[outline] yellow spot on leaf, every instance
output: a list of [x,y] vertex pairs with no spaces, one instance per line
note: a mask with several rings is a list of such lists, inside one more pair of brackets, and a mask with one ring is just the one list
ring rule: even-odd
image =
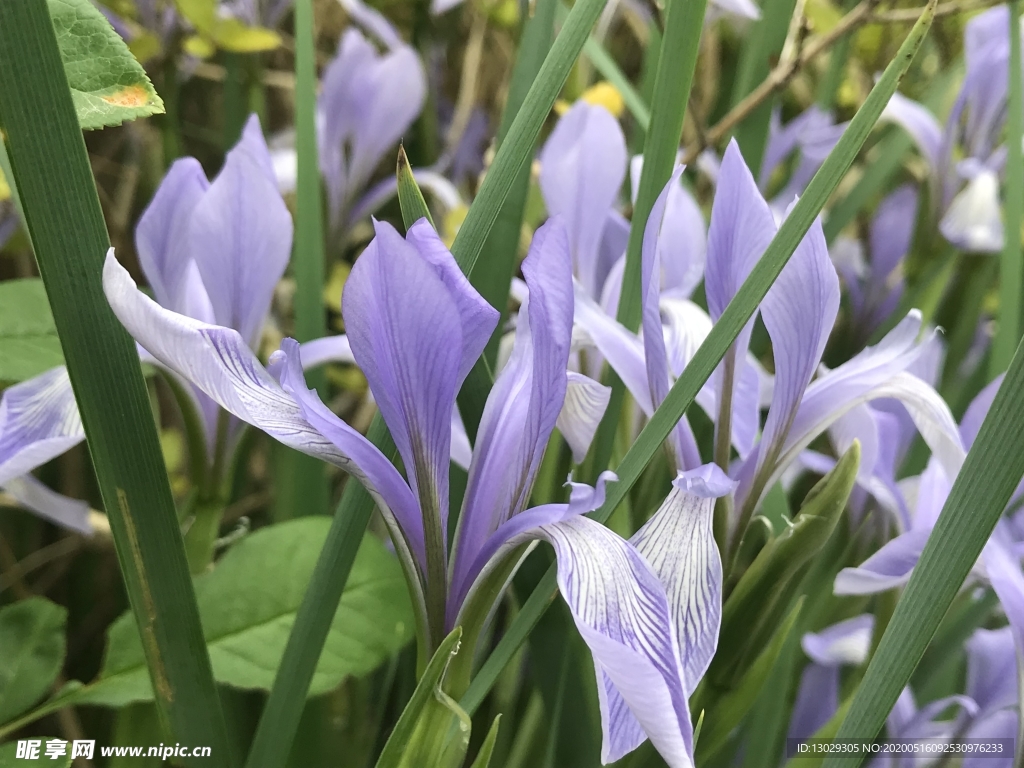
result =
[[122,89],[112,94],[105,95],[100,97],[103,101],[114,106],[130,108],[146,106],[150,99],[150,95],[141,85],[133,85]]

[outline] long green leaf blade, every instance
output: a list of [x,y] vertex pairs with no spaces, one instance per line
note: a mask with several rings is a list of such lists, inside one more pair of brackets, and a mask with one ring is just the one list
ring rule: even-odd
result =
[[[605,504],[592,516],[603,523],[622,501],[696,396],[742,328],[750,319],[820,210],[847,170],[912,61],[931,26],[936,0],[931,0],[917,22],[839,141],[810,183],[760,260],[724,312],[662,404],[652,417],[617,468],[618,482],[610,485]],[[507,632],[478,673],[462,700],[463,708],[470,712],[481,702],[503,668],[547,608],[554,596],[555,574],[551,568],[528,599]]]
[[225,765],[233,762],[205,645],[177,518],[135,344],[110,311],[101,286],[102,265],[109,243],[84,143],[45,0],[0,4],[0,68],[5,80],[0,92],[0,119],[26,221],[72,381],[131,603],[141,633],[160,712],[173,737],[183,743],[208,745]]

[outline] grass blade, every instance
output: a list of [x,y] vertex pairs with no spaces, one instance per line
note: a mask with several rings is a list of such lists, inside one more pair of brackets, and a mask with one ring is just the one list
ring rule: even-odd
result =
[[998,325],[992,349],[990,374],[996,375],[1006,369],[1021,338],[1021,301],[1024,288],[1024,263],[1021,251],[1021,228],[1024,217],[1024,159],[1022,149],[1024,134],[1024,104],[1022,100],[1022,82],[1020,26],[1020,0],[1010,0],[1010,63],[1007,128],[1007,160],[1005,194],[1005,242],[1001,257],[999,278],[1000,292]]
[[[620,481],[609,486],[605,504],[592,516],[603,523],[623,500],[713,371],[766,294],[828,198],[850,166],[915,55],[931,26],[937,0],[931,0],[908,36],[831,153],[822,165],[760,260],[724,312],[662,404],[647,424],[616,470]],[[481,702],[501,671],[552,601],[556,584],[555,573],[552,567],[528,599],[502,639],[475,677],[460,703],[470,713]]]
[[[295,4],[295,108],[297,164],[295,231],[291,268],[296,282],[294,335],[297,340],[304,342],[326,335],[326,316],[322,297],[325,277],[324,219],[315,122],[317,88],[312,0],[297,0]],[[284,519],[304,515],[328,515],[330,498],[324,465],[321,461],[284,446],[275,446],[274,455],[278,489],[275,505],[276,519]],[[307,372],[308,385],[323,392],[327,383],[323,369]]]
[[25,219],[60,337],[133,610],[138,623],[161,717],[176,741],[209,746],[222,764],[234,763],[206,650],[175,509],[135,345],[110,310],[101,287],[102,264],[109,242],[90,166],[45,0],[0,4],[0,71],[5,74],[0,96],[0,123],[6,136],[14,183],[18,186]]
[[407,230],[421,218],[426,218],[433,228],[434,223],[423,195],[414,177],[404,146],[400,145],[398,155],[396,171],[398,196],[404,224]]
[[551,110],[555,101],[607,0],[580,0],[573,7],[553,44],[509,129],[507,136],[498,151],[452,247],[452,252],[463,271],[471,275],[503,204],[510,193],[520,169],[528,162],[544,122]]
[[[955,482],[929,539],[865,673],[845,719],[839,729],[837,738],[870,738],[878,733],[896,700],[911,676],[942,619],[982,550],[1024,472],[1024,452],[1019,451],[1019,436],[1024,428],[1024,398],[1019,397],[1024,385],[1024,351],[1019,347],[978,435]],[[843,765],[854,767],[859,764],[828,759],[825,768]]]

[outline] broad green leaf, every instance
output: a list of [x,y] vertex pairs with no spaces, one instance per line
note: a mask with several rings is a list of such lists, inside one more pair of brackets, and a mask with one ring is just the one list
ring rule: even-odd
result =
[[[71,743],[67,742],[67,748],[64,756],[52,759],[46,757],[46,745],[48,741],[59,739],[56,737],[49,737],[31,736],[30,738],[38,742],[38,753],[36,759],[49,768],[69,768],[72,763],[71,756]],[[18,757],[18,741],[13,741],[6,744],[0,745],[0,768],[24,768],[29,765],[37,764],[26,759]]]
[[18,382],[35,376],[49,369],[64,364],[64,359],[42,280],[35,278],[27,278],[0,282],[0,382]]
[[797,620],[803,605],[803,598],[800,598],[775,632],[771,642],[761,651],[736,688],[715,701],[707,716],[702,729],[696,760],[697,764],[702,764],[722,746],[731,732],[740,722],[754,703],[768,678]]
[[52,686],[63,664],[65,651],[65,629],[67,613],[65,609],[41,597],[31,597],[0,609],[0,720],[0,724],[10,721],[44,697]]
[[[459,652],[462,633],[461,627],[456,627],[440,644],[427,665],[414,691],[386,743],[376,764],[376,768],[393,768],[413,764],[408,761],[419,754],[417,749],[420,745],[421,721],[435,718],[437,714],[438,695],[446,697],[440,688],[451,659]],[[420,765],[434,765],[434,762],[424,762]]]
[[[196,578],[197,599],[216,681],[243,689],[270,689],[298,608],[310,579],[314,564],[309,555],[322,547],[331,521],[322,517],[306,517],[265,528],[242,540],[219,561],[212,572]],[[332,690],[347,677],[367,674],[408,642],[413,633],[414,621],[402,572],[397,561],[374,536],[364,537],[309,690],[311,697]],[[99,679],[74,695],[73,702],[120,706],[133,701],[148,700],[152,694],[139,640],[129,616],[124,615],[111,627],[108,650]]]
[[120,124],[124,121],[164,112],[163,104],[141,66],[131,53],[123,40],[90,0],[48,0],[50,13],[79,122],[83,129],[93,129]]

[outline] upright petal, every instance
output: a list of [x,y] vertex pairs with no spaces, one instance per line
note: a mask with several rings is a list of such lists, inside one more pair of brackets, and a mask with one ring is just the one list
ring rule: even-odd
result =
[[820,664],[813,662],[806,666],[802,672],[790,720],[787,737],[791,739],[808,739],[814,736],[822,726],[826,724],[839,708],[839,683],[840,669],[836,666]]
[[665,589],[679,644],[685,691],[692,692],[702,678],[716,650],[721,619],[722,591],[722,563],[712,530],[715,500],[733,491],[736,485],[717,465],[709,464],[680,474],[673,483],[674,488],[654,516],[629,541],[652,567]]
[[83,441],[85,435],[66,368],[61,366],[7,388],[0,399],[0,485],[26,474]]
[[909,251],[915,225],[918,197],[917,190],[912,185],[906,184],[896,189],[880,203],[871,224],[870,237],[871,275],[872,282],[881,283],[893,272]]
[[838,311],[840,295],[838,277],[829,257],[820,222],[817,218],[761,304],[761,313],[771,339],[775,369],[775,383],[771,405],[762,435],[758,471],[772,472],[772,465],[786,438],[804,393],[819,363]]
[[210,299],[218,325],[236,329],[249,345],[255,345],[270,306],[273,290],[284,271],[290,257],[292,238],[292,219],[277,188],[270,157],[257,119],[254,115],[247,124],[240,142],[229,152],[223,168],[209,188],[192,216],[190,232],[190,247]]
[[1015,649],[1011,626],[993,630],[981,628],[976,630],[965,644],[967,659],[967,675],[965,692],[978,704],[982,715],[1014,704],[1018,701],[1017,666]]
[[937,120],[927,108],[897,92],[893,94],[880,119],[895,122],[907,132],[934,171],[938,170],[940,149],[942,138],[942,130]]
[[424,514],[438,514],[443,522],[447,517],[452,414],[463,364],[464,333],[458,302],[433,265],[412,242],[407,242],[388,223],[375,223],[376,237],[357,259],[344,289],[343,311],[349,343],[395,441]]
[[999,197],[999,180],[994,172],[986,170],[979,173],[970,179],[966,187],[955,197],[939,223],[939,228],[943,236],[953,244],[969,252],[994,253],[1003,250],[1004,236]]
[[193,213],[202,200],[209,186],[205,173],[197,160],[190,157],[177,160],[171,166],[139,220],[135,234],[135,240],[140,264],[158,302],[169,309],[183,312],[183,294],[187,270],[193,260],[188,235],[189,224]]
[[598,298],[611,263],[602,267],[597,260],[606,218],[617,198],[626,173],[627,157],[625,141],[621,128],[614,116],[603,107],[580,100],[561,118],[542,149],[539,157],[541,166],[539,183],[549,214],[563,216],[568,237],[574,271],[590,297]]
[[[420,564],[424,563],[422,522],[416,499],[394,466],[368,440],[336,417],[331,418],[309,401],[311,396],[291,381],[288,391],[264,369],[236,330],[209,325],[164,309],[139,291],[126,270],[118,263],[111,248],[104,265],[103,284],[109,304],[129,333],[161,362],[201,390],[224,409],[290,447],[334,464],[356,477],[374,497],[384,516],[397,520]],[[278,358],[283,374],[289,371],[286,361],[300,369],[298,344],[286,346],[287,359]],[[315,427],[307,417],[309,413],[322,417]],[[329,422],[334,427],[327,436],[321,430]]]
[[571,266],[566,230],[557,216],[537,231],[522,270],[530,291],[527,303],[519,312],[515,344],[510,360],[496,380],[482,414],[458,530],[453,582],[462,581],[485,541],[503,523],[526,507],[540,461],[565,399],[573,313]]

